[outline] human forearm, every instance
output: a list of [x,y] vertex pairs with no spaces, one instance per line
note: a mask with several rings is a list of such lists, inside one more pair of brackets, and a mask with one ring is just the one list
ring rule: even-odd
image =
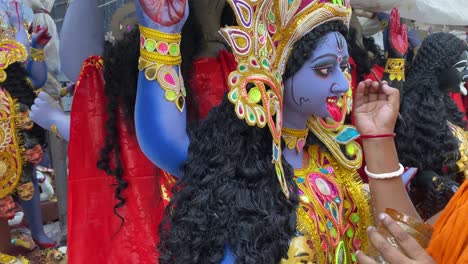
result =
[[[374,179],[369,176],[369,181],[372,199],[371,198],[375,216],[385,211],[386,208],[392,208],[400,212],[420,220],[420,218],[409,197],[400,176],[387,179]],[[381,138],[379,139],[367,139],[363,140],[363,147],[368,171],[377,174],[393,172],[398,171],[399,165],[396,149],[393,138]]]

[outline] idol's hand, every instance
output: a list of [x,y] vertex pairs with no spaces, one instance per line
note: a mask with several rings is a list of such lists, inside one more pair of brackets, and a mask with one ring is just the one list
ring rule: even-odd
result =
[[34,105],[31,106],[30,117],[34,122],[43,128],[49,130],[51,129],[51,125],[56,125],[57,120],[64,115],[64,113],[57,100],[56,100],[44,92],[40,92],[38,96],[34,101]]
[[405,56],[408,50],[408,45],[407,28],[405,24],[401,24],[400,19],[400,14],[397,8],[394,8],[390,15],[390,19],[389,23],[388,34],[389,52],[393,54],[388,55],[390,57],[397,58],[401,58]]
[[187,0],[134,0],[137,12],[138,21],[140,25],[158,30],[167,33],[180,33],[185,22],[186,22],[189,12]]
[[355,94],[354,101],[354,112],[356,127],[361,135],[384,134],[388,134],[393,133],[399,110],[399,91],[396,89],[391,87],[384,81],[381,86],[378,82],[367,80],[358,84]]
[[[396,240],[399,246],[408,256],[405,255],[392,245],[373,227],[368,229],[368,236],[371,242],[383,258],[385,259],[386,263],[395,264],[435,264],[434,260],[426,252],[413,237],[412,237],[404,230],[389,216],[385,214],[379,215],[379,219]],[[379,263],[361,252],[357,252],[356,254],[359,264],[376,264]]]
[[408,31],[408,39],[409,43],[412,48],[417,48],[421,45],[422,41],[419,34],[418,30],[414,28],[413,28]]
[[32,47],[38,49],[42,49],[47,45],[51,38],[51,36],[48,32],[48,28],[41,28],[41,26],[39,24],[32,33]]

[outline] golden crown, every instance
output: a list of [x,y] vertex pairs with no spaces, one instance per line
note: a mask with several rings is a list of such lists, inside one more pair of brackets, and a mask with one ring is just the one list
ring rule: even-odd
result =
[[292,48],[296,42],[309,32],[318,26],[327,22],[337,20],[349,24],[351,16],[351,8],[348,0],[228,0],[235,14],[238,26],[222,28],[221,33],[232,48],[233,53],[238,63],[237,69],[230,74],[228,82],[230,89],[228,96],[229,100],[234,104],[237,116],[252,126],[256,125],[262,128],[268,125],[273,138],[273,158],[279,182],[286,197],[289,197],[289,190],[284,175],[281,158],[281,139],[283,96],[283,85],[282,76]]

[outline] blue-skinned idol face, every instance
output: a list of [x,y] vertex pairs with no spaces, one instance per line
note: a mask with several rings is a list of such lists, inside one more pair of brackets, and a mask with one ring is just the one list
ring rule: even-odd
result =
[[284,108],[294,112],[298,114],[323,118],[331,117],[336,122],[341,122],[345,115],[342,96],[349,90],[349,84],[344,72],[349,68],[349,55],[346,41],[343,35],[338,32],[330,32],[319,40],[317,47],[312,53],[310,57],[294,75],[286,80],[284,84]]

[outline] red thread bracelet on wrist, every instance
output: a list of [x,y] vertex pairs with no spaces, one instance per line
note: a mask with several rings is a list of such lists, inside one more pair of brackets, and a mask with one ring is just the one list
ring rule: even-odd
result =
[[396,135],[395,133],[392,133],[388,134],[374,134],[360,135],[360,138],[363,139],[367,139],[384,138],[395,137]]

